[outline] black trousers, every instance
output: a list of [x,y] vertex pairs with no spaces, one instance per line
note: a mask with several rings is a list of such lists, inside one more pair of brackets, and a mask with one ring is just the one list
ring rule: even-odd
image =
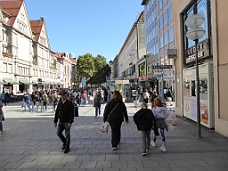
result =
[[110,121],[112,122],[109,122],[111,129],[111,141],[112,147],[118,147],[116,146],[120,143],[121,135],[121,128],[122,122],[116,122]]

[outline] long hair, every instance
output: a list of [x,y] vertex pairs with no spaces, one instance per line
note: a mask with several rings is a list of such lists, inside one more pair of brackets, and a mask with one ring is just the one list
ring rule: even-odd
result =
[[122,101],[122,96],[119,91],[114,91],[113,96],[112,94],[111,100],[118,101]]
[[164,104],[159,97],[156,97],[154,100],[154,105],[155,109],[157,107],[164,107],[165,105]]

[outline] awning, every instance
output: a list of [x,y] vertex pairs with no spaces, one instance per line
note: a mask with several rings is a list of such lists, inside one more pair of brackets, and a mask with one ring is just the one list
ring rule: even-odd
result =
[[41,85],[43,84],[37,81],[33,80],[32,83],[33,85],[37,85],[35,84],[39,85],[37,84]]
[[31,84],[28,79],[20,79],[19,82],[20,84],[24,84],[28,85]]
[[14,85],[12,84],[17,84],[19,83],[15,81],[11,78],[3,78],[3,82],[5,82],[2,84],[9,84]]

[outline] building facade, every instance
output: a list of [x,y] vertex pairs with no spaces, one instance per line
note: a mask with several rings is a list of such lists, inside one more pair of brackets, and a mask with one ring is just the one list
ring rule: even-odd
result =
[[227,13],[225,7],[228,6],[228,1],[222,0],[223,1],[213,0],[181,0],[173,2],[174,8],[173,8],[176,24],[175,34],[177,42],[178,56],[175,62],[176,68],[176,89],[181,91],[176,91],[176,95],[177,99],[176,104],[176,110],[178,114],[193,120],[196,121],[197,116],[196,97],[197,95],[195,90],[197,85],[196,78],[195,58],[196,53],[195,42],[189,39],[185,36],[188,29],[184,24],[185,20],[193,14],[199,14],[203,16],[205,20],[201,26],[206,32],[202,38],[200,38],[197,45],[199,65],[199,84],[200,90],[199,94],[200,100],[200,115],[201,125],[210,128],[223,135],[228,137],[228,116],[226,106],[226,98],[228,94],[226,90],[228,83],[227,84],[226,74],[228,69],[227,48],[226,49],[227,40],[226,31],[228,26],[226,20]]
[[[133,25],[121,49],[118,55],[118,79],[123,80],[129,80],[129,84],[130,83],[134,84],[138,82],[140,75],[138,64],[138,60],[145,55],[146,51],[145,42],[145,35],[144,16],[144,12],[142,12],[139,16],[137,20]],[[143,75],[145,77],[146,75],[147,74]]]
[[[157,91],[160,96],[162,96],[164,87],[170,88],[174,95],[175,89],[175,79],[174,75],[175,68],[174,63],[174,59],[170,58],[168,54],[168,50],[172,50],[176,49],[174,35],[174,28],[173,5],[173,0],[143,0],[141,5],[144,5],[145,16],[146,44],[147,75],[148,81],[146,87],[151,87]],[[157,66],[157,65],[162,66],[166,65],[170,65],[173,67],[166,69],[158,69],[153,66]],[[164,66],[159,68],[165,68]]]
[[45,23],[44,18],[37,20],[29,20],[25,3],[23,0],[13,1],[0,1],[0,5],[1,9],[0,14],[0,39],[1,37],[0,46],[0,91],[3,91],[3,89],[11,94],[19,94],[26,90],[30,93],[35,90],[40,89],[50,89],[62,87],[71,89],[72,85],[71,79],[72,75],[71,70],[73,62],[76,65],[76,59],[70,60],[69,57],[74,58],[74,56],[68,54],[61,64],[58,62],[56,53],[51,50]]

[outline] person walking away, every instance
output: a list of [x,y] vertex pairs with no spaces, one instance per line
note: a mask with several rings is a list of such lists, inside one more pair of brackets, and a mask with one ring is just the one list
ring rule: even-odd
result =
[[5,120],[3,111],[2,107],[3,109],[3,104],[1,96],[0,99],[0,130],[2,134],[3,130],[3,125],[2,121],[4,121]]
[[26,90],[26,94],[24,95],[25,103],[25,112],[27,107],[30,112],[31,110],[30,105],[32,100],[30,96]]
[[150,139],[151,129],[155,127],[153,126],[156,126],[156,123],[155,118],[152,112],[148,107],[147,103],[143,102],[142,101],[141,108],[141,109],[134,114],[133,118],[139,132],[140,131],[141,131],[142,141],[142,156],[144,156],[149,152],[150,146]]
[[150,96],[147,90],[143,93],[143,102],[148,103],[148,101]]
[[56,109],[58,102],[58,95],[55,90],[52,94],[51,98],[53,106],[53,110],[55,113]]
[[155,91],[153,92],[152,93],[150,97],[151,107],[151,110],[154,106],[154,100],[157,96],[156,92]]
[[107,104],[105,107],[104,112],[103,118],[103,122],[109,122],[111,129],[111,142],[113,150],[116,150],[120,142],[121,136],[121,127],[122,123],[124,120],[124,118],[127,124],[128,122],[128,116],[126,107],[123,101],[122,100],[122,96],[119,91],[114,91],[114,92],[111,99]]
[[78,93],[76,97],[77,105],[80,106],[81,104],[81,96],[79,92]]
[[100,117],[101,111],[101,101],[102,99],[100,91],[96,93],[94,100],[95,113],[95,117],[97,117],[99,115]]
[[[64,153],[68,153],[70,149],[70,130],[71,126],[74,121],[74,107],[71,101],[68,100],[68,95],[66,91],[64,91],[60,93],[61,97],[61,98],[57,106],[57,108],[55,112],[54,122],[54,126],[57,127],[57,124],[58,122],[57,135],[59,137],[63,144],[62,148],[64,151]],[[65,136],[61,133],[65,130]]]
[[24,89],[22,99],[22,104],[21,104],[23,109],[26,110],[26,91]]
[[48,96],[46,92],[45,91],[42,95],[43,107],[43,112],[45,110],[46,111],[47,110]]
[[[158,126],[156,127],[160,129],[160,133],[162,140],[162,146],[160,148],[161,151],[166,152],[167,150],[166,145],[165,132],[164,134],[166,127],[167,129],[167,126],[165,120],[168,117],[169,113],[168,109],[165,106],[162,102],[160,98],[156,97],[154,100],[154,107],[152,109],[152,113],[154,114],[156,121],[157,125]],[[151,141],[151,145],[154,147],[156,147],[156,135],[154,135],[154,139]]]
[[136,90],[134,104],[136,109],[138,107],[139,95],[139,94],[138,90]]
[[9,93],[7,91],[5,94],[5,105],[8,106],[10,101],[11,101],[11,97]]
[[32,111],[36,110],[35,109],[36,100],[35,97],[35,92],[33,91],[31,95],[31,101],[32,99],[31,103],[32,107]]
[[[41,101],[39,92],[36,91],[35,93],[36,107],[37,112],[38,112],[40,104],[41,104]],[[42,109],[41,108],[41,110],[42,110]]]

